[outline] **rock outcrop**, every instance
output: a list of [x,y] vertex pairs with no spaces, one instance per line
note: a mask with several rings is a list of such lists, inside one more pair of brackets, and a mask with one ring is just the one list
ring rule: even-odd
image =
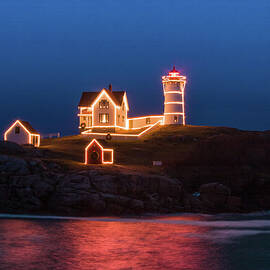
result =
[[29,212],[49,213],[87,216],[94,215],[112,215],[141,214],[146,212],[159,213],[175,212],[183,208],[183,195],[184,193],[181,181],[163,176],[149,175],[137,173],[123,172],[115,172],[112,174],[105,174],[102,170],[89,167],[85,170],[67,171],[63,169],[57,164],[47,163],[39,159],[27,159],[4,155],[0,155],[0,212],[14,212],[18,213]]
[[0,154],[9,154],[14,155],[18,154],[25,153],[25,151],[23,147],[15,143],[7,141],[0,141]]
[[[246,212],[270,209],[270,175],[262,173],[258,174],[254,168],[260,168],[256,161],[253,166],[242,165],[237,167],[212,167],[208,164],[200,167],[191,166],[186,168],[177,164],[173,167],[169,167],[169,173],[176,172],[173,177],[162,176],[133,171],[117,167],[109,168],[89,166],[81,166],[75,169],[70,166],[55,162],[51,156],[45,156],[48,150],[31,147],[22,147],[14,143],[0,142],[0,213],[30,213],[86,216],[101,215],[136,215],[151,213],[199,212],[211,213],[230,212]],[[182,137],[181,141],[189,141],[190,137]],[[202,148],[209,157],[215,156],[208,153],[206,149]],[[221,137],[215,137],[212,141],[221,140]],[[215,146],[209,149],[215,153]],[[251,160],[257,160],[260,153]]]
[[207,184],[201,185],[199,192],[200,192],[200,197],[204,208],[211,210],[218,210],[223,211],[221,210],[226,210],[226,208],[229,196],[230,196],[231,192],[229,188],[219,183],[209,183]]

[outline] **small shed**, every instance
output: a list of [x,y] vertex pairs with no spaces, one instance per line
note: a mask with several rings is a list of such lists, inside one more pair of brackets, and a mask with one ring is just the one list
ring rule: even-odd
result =
[[40,134],[31,126],[29,122],[18,120],[17,120],[5,131],[4,136],[4,140],[14,142],[22,145],[23,144],[31,144],[35,146],[35,147],[39,147],[40,145]]
[[106,149],[95,139],[93,139],[85,149],[85,164],[113,164],[114,160],[114,153],[113,149]]

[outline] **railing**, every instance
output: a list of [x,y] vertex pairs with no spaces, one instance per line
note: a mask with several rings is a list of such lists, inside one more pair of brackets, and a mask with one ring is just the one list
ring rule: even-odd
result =
[[60,132],[56,132],[58,133],[51,133],[43,135],[42,136],[43,139],[48,138],[59,138],[60,136]]

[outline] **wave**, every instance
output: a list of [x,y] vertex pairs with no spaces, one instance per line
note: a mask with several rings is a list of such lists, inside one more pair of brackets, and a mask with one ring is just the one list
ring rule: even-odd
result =
[[213,242],[222,243],[228,243],[232,242],[235,238],[253,236],[263,234],[270,234],[270,231],[260,230],[243,230],[236,229],[222,230],[218,229],[220,230],[215,230],[209,231],[206,233],[190,233],[185,235],[186,238],[198,238],[206,240],[209,240]]
[[[191,214],[195,217],[198,217],[203,220],[196,220],[184,219],[187,217],[191,217],[191,215],[176,215],[164,217],[138,218],[129,218],[107,217],[78,217],[56,216],[31,215],[9,214],[0,214],[0,218],[15,219],[42,219],[65,220],[82,220],[86,221],[109,222],[136,222],[157,223],[177,225],[194,226],[217,228],[224,228],[222,229],[231,228],[254,228],[252,229],[261,228],[270,229],[270,218],[268,219],[230,220],[220,220],[220,215],[218,220],[208,220],[209,215]],[[252,215],[249,217],[253,217],[257,215]],[[211,214],[211,218],[215,217]],[[241,217],[241,215],[238,216]]]

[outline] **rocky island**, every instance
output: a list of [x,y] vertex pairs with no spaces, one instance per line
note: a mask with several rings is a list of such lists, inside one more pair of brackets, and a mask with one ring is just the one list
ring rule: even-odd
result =
[[[53,139],[46,139],[42,141],[40,148],[35,148],[28,145],[22,146],[9,142],[0,142],[0,213],[24,213],[84,216],[133,215],[174,213],[185,212],[219,213],[230,212],[250,212],[270,209],[270,131],[244,131],[232,128],[218,127],[181,126],[175,127],[160,127],[158,131],[154,131],[140,140],[132,142],[101,142],[115,149],[116,165],[83,165],[84,149],[90,139],[86,136],[79,135]],[[152,167],[152,161],[162,161],[162,166]]]

